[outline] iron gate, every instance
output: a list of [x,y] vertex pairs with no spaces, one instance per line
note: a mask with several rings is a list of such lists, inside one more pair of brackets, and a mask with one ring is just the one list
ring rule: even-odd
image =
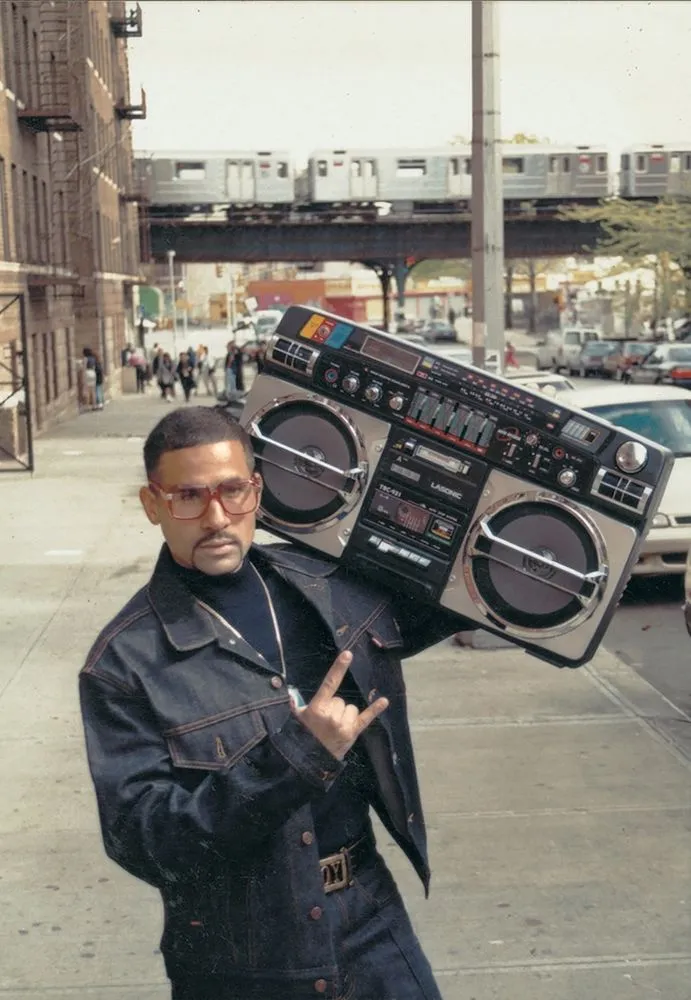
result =
[[20,293],[0,293],[0,472],[21,471],[34,472],[34,463],[30,393],[28,340],[26,328],[24,295]]

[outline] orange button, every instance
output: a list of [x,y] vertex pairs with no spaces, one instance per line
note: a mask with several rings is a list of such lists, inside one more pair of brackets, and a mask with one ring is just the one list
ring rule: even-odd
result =
[[326,980],[322,979],[317,979],[314,984],[315,991],[322,994],[325,993],[328,985]]
[[311,919],[316,921],[320,919],[322,915],[322,909],[318,906],[314,906],[310,911],[309,915]]
[[271,679],[271,686],[276,689],[283,687],[283,679],[277,676],[273,676]]
[[314,840],[314,836],[311,831],[306,831],[302,833],[301,838],[302,843],[306,845],[311,845]]

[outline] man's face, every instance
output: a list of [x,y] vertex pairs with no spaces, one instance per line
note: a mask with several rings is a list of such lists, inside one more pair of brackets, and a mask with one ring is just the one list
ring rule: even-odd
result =
[[[150,523],[159,525],[175,561],[182,566],[196,569],[209,575],[218,575],[238,571],[250,547],[256,528],[256,513],[242,514],[228,514],[216,498],[212,499],[206,511],[200,518],[192,520],[173,519],[165,499],[157,490],[142,486],[140,499]],[[162,492],[170,493],[184,486],[205,486],[214,487],[223,482],[249,479],[251,475],[243,447],[238,441],[223,441],[164,453],[152,478],[159,485]]]

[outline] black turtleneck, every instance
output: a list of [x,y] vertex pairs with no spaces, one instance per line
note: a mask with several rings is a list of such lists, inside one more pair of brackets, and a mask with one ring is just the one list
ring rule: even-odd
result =
[[[263,579],[269,592],[279,626],[286,666],[286,681],[298,688],[306,703],[311,699],[336,655],[336,649],[329,631],[318,612],[298,591],[263,562],[251,563],[248,557],[236,573],[213,576],[178,566],[178,572],[193,593],[217,612],[278,672],[282,672],[280,653],[265,592],[258,575]],[[322,856],[336,851],[360,837],[367,826],[369,804],[376,781],[365,749],[356,743],[347,756],[348,765],[326,795],[313,805],[315,831]],[[363,709],[366,704],[349,673],[338,694]]]

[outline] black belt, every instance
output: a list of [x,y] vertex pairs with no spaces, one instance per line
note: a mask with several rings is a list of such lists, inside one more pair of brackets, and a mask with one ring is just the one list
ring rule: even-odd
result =
[[355,872],[373,858],[376,852],[374,839],[369,831],[349,846],[343,848],[338,852],[319,860],[324,882],[324,890],[326,894],[351,886]]

